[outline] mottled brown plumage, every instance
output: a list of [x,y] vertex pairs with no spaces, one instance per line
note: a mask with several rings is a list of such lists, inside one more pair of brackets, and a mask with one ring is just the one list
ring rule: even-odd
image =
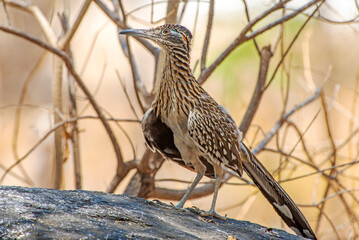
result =
[[286,193],[243,143],[241,135],[234,121],[227,111],[221,106],[198,84],[191,71],[189,54],[192,35],[188,29],[180,25],[168,24],[147,30],[126,30],[119,33],[150,39],[164,49],[165,55],[164,68],[155,99],[150,108],[145,114],[142,121],[142,127],[147,144],[154,151],[158,151],[163,157],[170,159],[191,170],[198,172],[196,177],[177,206],[182,207],[198,183],[204,175],[216,179],[212,204],[209,212],[202,212],[203,215],[210,215],[220,217],[215,211],[215,205],[221,178],[223,174],[223,167],[231,169],[241,176],[244,169],[285,222],[298,234],[315,239],[314,234],[302,213]]

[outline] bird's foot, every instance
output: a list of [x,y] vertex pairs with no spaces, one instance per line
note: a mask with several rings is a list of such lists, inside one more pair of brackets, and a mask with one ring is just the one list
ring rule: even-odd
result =
[[222,220],[226,220],[227,219],[227,215],[223,216],[222,216],[213,210],[206,211],[200,210],[199,212],[201,216],[210,216],[215,217]]
[[184,206],[182,204],[178,204],[174,206],[179,209],[184,209]]
[[180,210],[180,211],[185,213],[188,212],[189,212],[189,210],[180,205],[179,204],[175,205],[171,202],[170,204],[176,208],[176,209]]

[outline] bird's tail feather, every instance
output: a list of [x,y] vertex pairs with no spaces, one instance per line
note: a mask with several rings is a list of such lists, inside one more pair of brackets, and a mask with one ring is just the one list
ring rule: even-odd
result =
[[300,210],[297,206],[285,191],[279,184],[245,145],[242,142],[240,143],[242,163],[245,171],[257,186],[265,197],[271,204],[284,221],[296,234],[301,235],[308,238],[317,239],[314,233],[306,219]]

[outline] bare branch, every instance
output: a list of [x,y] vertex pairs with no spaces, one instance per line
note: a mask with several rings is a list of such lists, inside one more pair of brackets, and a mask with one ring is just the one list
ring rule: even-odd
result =
[[[82,117],[77,117],[59,122],[43,136],[35,143],[33,147],[30,148],[26,153],[7,169],[3,175],[0,180],[0,184],[2,184],[3,180],[5,179],[6,175],[10,173],[10,171],[29,156],[39,145],[43,142],[55,131],[59,128],[69,123],[75,122],[75,121],[88,119],[101,120],[98,116],[80,116]],[[141,122],[139,120],[127,119],[123,119],[107,118],[106,121],[127,122],[137,123]]]
[[[63,108],[62,105],[63,101],[62,97],[63,75],[63,63],[60,57],[54,56],[54,71],[53,92],[53,96],[54,118],[54,125],[62,121]],[[62,185],[63,177],[63,173],[62,168],[64,160],[64,143],[62,138],[64,129],[58,128],[54,133],[55,158],[54,171],[54,179],[53,188],[57,189],[61,189]]]
[[124,167],[123,159],[121,150],[118,144],[111,128],[107,122],[99,106],[82,80],[73,67],[71,59],[68,57],[66,53],[45,43],[38,39],[22,31],[14,29],[15,28],[5,26],[0,24],[0,30],[10,33],[25,39],[45,49],[50,51],[60,57],[64,62],[68,70],[74,78],[76,82],[89,100],[94,109],[98,115],[106,131],[109,136],[113,146],[118,161],[117,172],[116,176],[120,175],[119,179],[122,180],[128,172]]
[[252,98],[245,115],[243,119],[239,128],[242,132],[244,137],[252,121],[257,110],[259,106],[260,101],[264,91],[264,87],[267,75],[270,60],[272,56],[270,46],[265,46],[260,52],[260,67],[256,86],[253,95],[252,93]]

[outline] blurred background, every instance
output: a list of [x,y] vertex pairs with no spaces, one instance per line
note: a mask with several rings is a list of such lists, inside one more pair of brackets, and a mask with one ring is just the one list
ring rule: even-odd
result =
[[[309,98],[316,96],[313,102],[294,112],[257,156],[299,206],[320,239],[358,239],[359,221],[359,183],[358,146],[359,118],[358,95],[359,73],[359,4],[356,0],[334,1],[327,0],[301,30],[303,25],[322,0],[313,5],[293,18],[262,33],[255,38],[259,48],[270,45],[273,52],[267,78],[268,87],[265,91],[244,141],[251,148],[255,148],[273,128],[281,117]],[[135,160],[141,161],[146,149],[139,121],[143,114],[137,98],[130,62],[125,54],[131,49],[141,82],[148,93],[152,92],[156,59],[142,44],[133,39],[119,39],[118,31],[125,27],[148,28],[165,23],[168,16],[168,2],[177,4],[175,20],[192,31],[193,35],[191,58],[195,76],[201,76],[200,63],[211,1],[152,1],[148,0],[124,1],[5,1],[0,8],[0,26],[11,26],[70,54],[75,69],[106,116],[121,120],[135,120],[131,122],[109,122],[120,146],[124,162]],[[74,171],[74,147],[66,131],[61,129],[63,160],[61,189],[77,189],[107,191],[113,182],[118,162],[109,137],[100,121],[86,116],[97,116],[87,97],[73,82],[73,78],[60,59],[62,86],[61,114],[54,106],[54,82],[58,75],[59,60],[51,53],[25,39],[1,30],[0,35],[0,175],[21,158],[26,157],[5,175],[1,184],[53,188],[55,179],[55,164],[54,115],[59,114],[60,122],[70,119],[71,95],[75,98],[78,117],[85,117],[78,120],[79,154],[81,188],[76,182]],[[225,106],[239,125],[246,112],[256,84],[261,59],[252,40],[239,44],[202,85],[220,105]],[[205,67],[209,67],[236,38],[248,23],[245,5],[252,20],[279,2],[270,0],[240,1],[214,1],[214,13],[207,58]],[[217,205],[218,212],[232,218],[254,222],[267,226],[289,230],[257,189],[236,178],[232,178],[220,190]],[[193,179],[195,174],[166,160],[155,175],[156,186],[173,189],[185,189]],[[311,2],[302,0],[285,3],[285,9],[275,11],[257,23],[252,30],[258,30]],[[86,3],[90,2],[67,48],[61,45],[67,23],[70,29]],[[186,207],[194,205],[205,210],[209,209],[212,195],[188,201]],[[114,193],[123,193],[137,170],[133,167],[115,189]],[[46,21],[51,34],[40,24]],[[119,16],[118,22],[107,13]],[[283,59],[284,53],[293,41],[292,46]],[[315,95],[317,89],[322,89],[321,95]],[[141,96],[142,104],[146,107],[146,100]],[[284,62],[276,69],[282,58]],[[76,88],[73,95],[68,92]]]

